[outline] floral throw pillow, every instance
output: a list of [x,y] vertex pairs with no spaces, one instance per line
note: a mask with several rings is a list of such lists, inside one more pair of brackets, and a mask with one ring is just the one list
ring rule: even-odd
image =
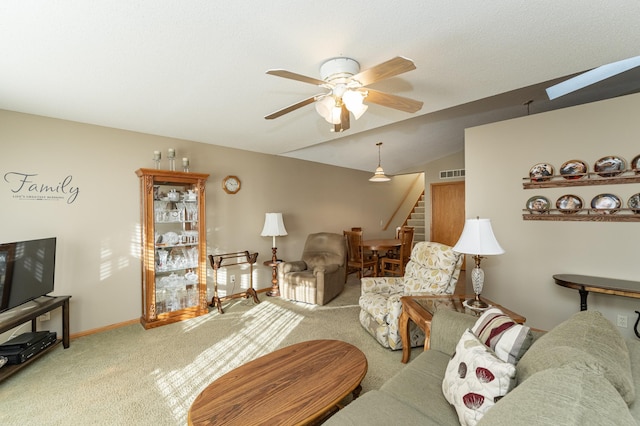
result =
[[533,336],[529,327],[517,324],[512,319],[497,308],[489,308],[480,316],[471,330],[479,339],[483,343],[494,351],[499,358],[504,361],[516,364],[532,344]]
[[515,385],[515,366],[501,360],[474,335],[468,328],[463,334],[456,347],[455,352],[447,367],[442,385],[442,390],[445,397],[455,408],[461,425],[475,425],[486,412]]

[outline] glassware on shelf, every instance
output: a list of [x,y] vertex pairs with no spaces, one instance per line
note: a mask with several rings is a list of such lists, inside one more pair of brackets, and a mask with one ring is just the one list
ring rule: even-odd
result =
[[169,170],[171,171],[175,171],[175,149],[171,148],[168,151],[169,166]]
[[167,265],[169,253],[168,251],[163,249],[159,249],[158,251],[157,249],[158,259],[158,271],[162,271],[167,269]]
[[154,150],[154,157],[153,157],[156,169],[160,169],[161,152],[156,150],[155,152]]

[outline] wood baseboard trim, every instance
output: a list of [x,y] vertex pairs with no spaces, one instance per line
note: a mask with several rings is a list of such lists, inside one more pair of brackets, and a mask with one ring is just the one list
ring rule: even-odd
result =
[[141,322],[139,318],[135,319],[129,320],[124,322],[113,324],[106,326],[84,331],[76,333],[70,335],[70,339],[73,339],[90,335],[110,330]]
[[[70,339],[74,339],[106,331],[138,323],[140,322],[140,318],[134,319],[106,326],[88,330],[76,333],[70,335]],[[257,289],[256,292],[259,293],[264,293],[270,291],[271,287],[261,289]],[[242,297],[240,294],[235,297],[230,296],[230,298]]]

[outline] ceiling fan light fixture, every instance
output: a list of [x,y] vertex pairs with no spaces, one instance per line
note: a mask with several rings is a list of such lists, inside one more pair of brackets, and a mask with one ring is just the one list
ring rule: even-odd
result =
[[340,107],[336,105],[331,109],[329,117],[326,119],[329,123],[334,125],[341,124],[341,115],[342,111]]
[[365,113],[369,106],[362,104],[356,108],[352,108],[350,109],[347,105],[347,109],[349,109],[351,113],[353,113],[355,119],[357,120]]
[[360,91],[354,90],[348,90],[342,95],[342,100],[349,111],[354,114],[356,120],[360,118],[369,107],[363,104],[366,95]]
[[318,114],[326,120],[330,122],[331,112],[335,106],[335,102],[332,96],[326,96],[315,103],[315,107]]
[[371,182],[387,182],[391,180],[388,176],[385,175],[384,171],[381,166],[380,157],[380,148],[382,144],[382,142],[378,142],[376,145],[378,146],[378,156],[379,158],[378,165],[375,171],[373,176],[368,180]]

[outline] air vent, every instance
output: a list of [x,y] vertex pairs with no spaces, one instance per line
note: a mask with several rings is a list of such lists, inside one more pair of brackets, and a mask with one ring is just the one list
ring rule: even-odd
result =
[[456,169],[454,170],[450,170],[440,171],[440,179],[448,179],[465,177],[465,169]]

